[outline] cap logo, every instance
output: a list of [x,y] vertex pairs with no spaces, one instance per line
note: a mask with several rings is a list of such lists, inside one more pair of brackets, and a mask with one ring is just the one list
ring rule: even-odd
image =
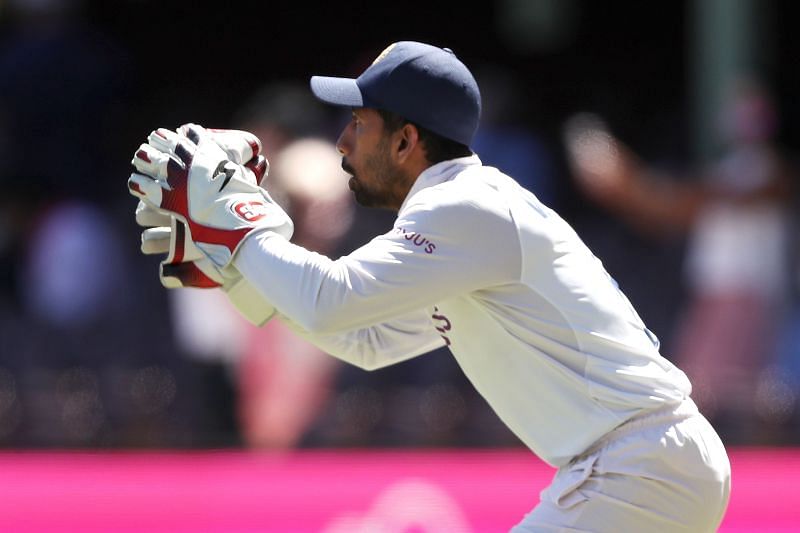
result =
[[374,65],[384,59],[391,51],[396,45],[398,43],[392,43],[382,51],[372,63],[372,65]]

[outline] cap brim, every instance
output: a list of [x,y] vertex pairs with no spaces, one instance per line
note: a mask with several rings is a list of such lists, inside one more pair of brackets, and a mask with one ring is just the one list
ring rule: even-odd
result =
[[310,80],[310,86],[313,93],[320,100],[327,103],[340,106],[357,107],[363,107],[363,97],[355,79],[334,77],[312,76]]

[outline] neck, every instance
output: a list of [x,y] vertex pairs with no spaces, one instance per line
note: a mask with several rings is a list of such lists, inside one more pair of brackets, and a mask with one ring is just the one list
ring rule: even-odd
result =
[[402,172],[395,181],[395,185],[392,196],[393,200],[389,208],[397,213],[417,179],[421,173],[432,165],[429,162],[425,161],[413,164],[404,165]]

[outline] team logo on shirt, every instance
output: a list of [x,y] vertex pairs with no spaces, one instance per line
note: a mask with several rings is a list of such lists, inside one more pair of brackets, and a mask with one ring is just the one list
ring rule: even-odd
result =
[[434,309],[434,313],[432,314],[432,318],[435,324],[435,328],[440,334],[440,335],[444,340],[446,346],[450,346],[451,342],[447,334],[452,328],[452,324],[448,318],[444,315],[439,312],[439,308],[435,306]]
[[437,245],[424,236],[416,232],[409,231],[402,227],[398,227],[394,230],[416,246],[420,248],[426,253],[430,254],[433,253]]

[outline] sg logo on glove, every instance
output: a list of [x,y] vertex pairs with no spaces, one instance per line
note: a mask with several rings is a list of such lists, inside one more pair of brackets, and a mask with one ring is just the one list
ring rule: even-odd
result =
[[236,215],[248,222],[255,222],[267,216],[269,209],[266,203],[255,201],[240,201],[233,204],[231,208]]

